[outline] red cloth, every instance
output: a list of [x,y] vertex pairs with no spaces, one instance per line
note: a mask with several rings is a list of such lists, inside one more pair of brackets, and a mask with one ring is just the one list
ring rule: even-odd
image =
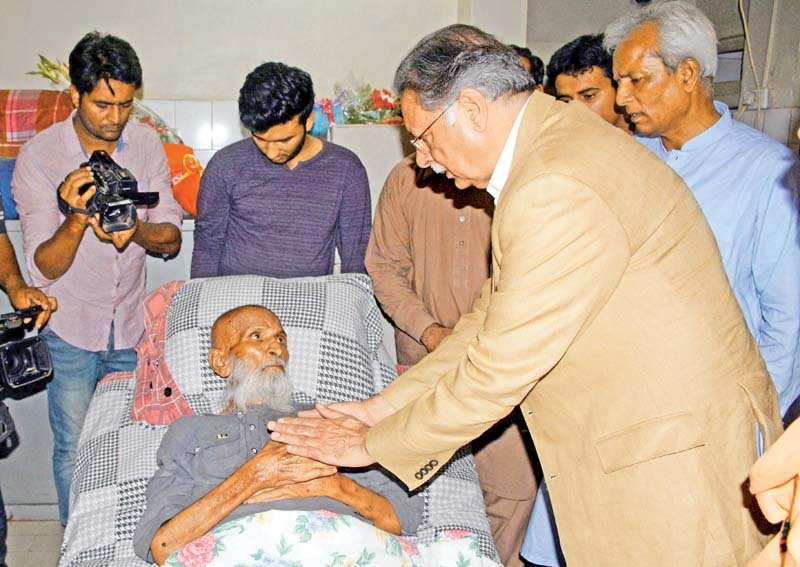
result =
[[176,200],[184,210],[194,217],[197,217],[197,199],[203,168],[191,147],[181,144],[164,143],[164,147],[167,157],[172,179],[173,193]]
[[39,132],[58,122],[66,119],[74,109],[71,99],[67,91],[39,90],[0,90],[0,158],[16,158],[21,146]]
[[143,421],[153,425],[167,425],[179,417],[193,413],[170,374],[165,357],[166,326],[169,307],[172,299],[184,282],[173,281],[150,293],[144,300],[145,331],[136,349],[138,361],[136,372],[136,381],[131,417],[132,421]]

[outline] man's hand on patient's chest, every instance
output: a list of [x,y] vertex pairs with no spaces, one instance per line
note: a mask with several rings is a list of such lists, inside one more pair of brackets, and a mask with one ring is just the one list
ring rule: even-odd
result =
[[372,426],[391,415],[395,412],[394,408],[380,395],[374,395],[366,400],[359,402],[346,402],[334,403],[322,406],[320,405],[313,409],[301,411],[297,415],[302,418],[324,418],[317,408],[321,407],[326,408],[345,415],[354,417],[370,426]]
[[268,423],[268,427],[272,432],[272,439],[287,445],[287,450],[293,454],[340,466],[353,467],[363,467],[374,463],[375,459],[370,456],[366,448],[366,439],[370,425],[359,419],[324,406],[317,406],[316,412],[322,417],[288,417]]

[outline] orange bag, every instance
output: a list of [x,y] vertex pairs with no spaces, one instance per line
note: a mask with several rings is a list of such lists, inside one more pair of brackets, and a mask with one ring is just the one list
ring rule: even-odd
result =
[[163,145],[166,153],[170,170],[174,197],[183,209],[195,218],[197,214],[197,199],[201,177],[203,170],[202,166],[190,147],[182,144],[164,143]]

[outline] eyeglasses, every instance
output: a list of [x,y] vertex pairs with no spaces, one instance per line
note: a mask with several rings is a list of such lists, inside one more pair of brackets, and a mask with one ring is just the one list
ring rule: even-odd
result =
[[422,141],[422,138],[433,125],[454,105],[456,101],[452,101],[441,113],[439,113],[436,117],[419,135],[410,141],[410,144],[416,149],[424,151],[428,151],[427,145]]

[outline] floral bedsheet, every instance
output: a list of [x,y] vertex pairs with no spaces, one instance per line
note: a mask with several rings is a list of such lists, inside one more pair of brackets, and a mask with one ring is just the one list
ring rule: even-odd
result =
[[227,522],[172,554],[164,564],[169,567],[407,567],[495,567],[499,564],[481,555],[477,537],[470,532],[459,530],[442,531],[433,542],[421,544],[390,534],[357,518],[324,511],[301,512],[272,510],[248,516]]

